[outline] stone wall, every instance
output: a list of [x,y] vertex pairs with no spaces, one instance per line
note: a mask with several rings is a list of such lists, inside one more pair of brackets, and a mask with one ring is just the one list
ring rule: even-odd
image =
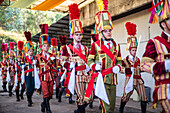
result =
[[[139,7],[152,1],[153,0],[108,0],[109,2],[109,6],[108,4],[109,10],[109,11],[111,14],[111,16],[115,16],[120,14],[123,13],[127,12],[135,8]],[[98,10],[98,8],[96,2],[97,1],[95,1],[91,3],[82,8],[81,9],[81,15],[80,19],[82,20],[83,26],[84,27],[94,24],[95,21],[94,20],[95,15]]]

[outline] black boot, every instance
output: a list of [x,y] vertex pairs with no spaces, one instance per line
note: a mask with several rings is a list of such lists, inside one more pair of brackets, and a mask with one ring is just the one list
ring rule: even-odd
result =
[[17,89],[16,92],[16,101],[20,101],[19,94],[19,89]]
[[27,93],[27,95],[28,107],[31,107],[32,106],[31,99],[31,94],[29,93]]
[[4,92],[7,92],[6,86],[7,82],[3,82],[3,85],[2,85]]
[[58,97],[58,102],[62,102],[61,101],[62,92],[60,90]]
[[69,100],[69,104],[73,104],[75,101],[72,100],[72,94],[70,94]]
[[90,104],[89,102],[89,106],[92,110],[93,106],[93,102],[91,102]]
[[59,88],[56,88],[56,100],[58,98],[59,92]]
[[119,113],[123,113],[124,108],[126,104],[126,102],[122,102],[121,100],[120,108],[119,109]]
[[41,112],[44,113],[45,113],[45,107],[46,109],[45,100],[44,98],[43,101],[41,104]]
[[73,112],[75,113],[85,113],[85,109],[84,105],[78,105],[78,109]]
[[46,107],[46,113],[52,113],[50,109],[49,98],[47,97],[48,98],[44,98],[45,103]]
[[141,101],[141,109],[142,113],[146,113],[147,103],[147,101]]
[[21,93],[20,96],[22,100],[24,99],[23,94],[25,90],[23,89],[21,89]]
[[33,104],[32,99],[33,92],[31,93],[30,94],[30,100],[31,104]]
[[9,94],[10,98],[12,95],[12,88],[14,88],[10,85],[9,87],[8,85]]

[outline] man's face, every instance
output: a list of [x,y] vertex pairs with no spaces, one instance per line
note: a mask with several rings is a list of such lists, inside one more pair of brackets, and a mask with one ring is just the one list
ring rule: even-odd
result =
[[74,33],[73,38],[75,40],[78,42],[80,42],[82,38],[82,33]]
[[14,53],[11,53],[9,57],[12,61],[14,58]]
[[105,36],[106,39],[110,39],[111,37],[111,31],[113,30],[109,29],[104,30],[102,31],[104,36]]
[[42,47],[43,51],[48,52],[49,48],[49,45],[47,44],[43,44]]
[[136,52],[137,48],[132,48],[129,50],[131,55],[134,57],[136,56]]
[[[165,22],[162,22],[161,24],[164,29],[164,31],[170,34],[170,29],[169,31],[170,27],[170,18],[166,20],[167,24],[166,26]],[[169,26],[169,30],[168,28]]]
[[29,51],[28,49],[28,54],[31,56],[33,56],[34,51],[35,50],[31,49]]

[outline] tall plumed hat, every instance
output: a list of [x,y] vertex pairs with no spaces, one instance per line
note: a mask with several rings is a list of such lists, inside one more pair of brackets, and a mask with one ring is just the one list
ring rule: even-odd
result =
[[22,41],[18,41],[17,46],[18,50],[17,51],[17,58],[20,58],[18,57],[22,58],[23,56],[23,55],[22,51],[24,46],[24,42]]
[[34,49],[32,41],[32,39],[30,31],[25,31],[24,34],[26,38],[27,42],[26,40],[26,47],[23,49],[25,49],[25,53],[26,52],[31,49]]
[[9,56],[14,56],[15,58],[14,46],[15,48],[15,42],[9,42],[10,49],[9,52]]
[[65,35],[61,36],[63,35],[59,35],[59,37],[58,37],[61,44],[61,46],[65,46],[67,43],[67,37]]
[[125,25],[126,28],[129,36],[127,39],[127,49],[125,50],[130,50],[132,48],[137,48],[138,42],[137,44],[137,39],[135,35],[136,35],[136,26],[137,28],[136,24],[129,22],[128,21]]
[[52,54],[56,55],[56,51],[57,43],[57,38],[51,38],[52,51]]
[[153,23],[151,24],[156,23],[158,22],[157,16],[159,18],[159,22],[160,22],[167,19],[168,18],[170,18],[170,0],[153,0],[152,3],[153,6],[149,9],[149,12],[152,11],[151,14],[150,18],[149,23]]
[[40,24],[39,26],[41,30],[40,43],[41,47],[43,44],[47,44],[50,45],[49,41],[48,30],[48,24]]
[[95,20],[96,21],[95,24],[95,33],[98,33],[104,30],[109,29],[113,29],[113,25],[111,20],[111,16],[109,12],[108,11],[108,0],[96,0],[99,11],[96,13]]
[[2,57],[4,58],[8,58],[7,52],[7,48],[8,44],[6,43],[2,43],[1,46],[2,51],[3,55]]
[[70,38],[73,38],[73,34],[77,32],[84,33],[82,28],[82,24],[80,20],[79,21],[80,15],[80,9],[79,9],[77,4],[73,3],[74,4],[69,5],[70,21]]

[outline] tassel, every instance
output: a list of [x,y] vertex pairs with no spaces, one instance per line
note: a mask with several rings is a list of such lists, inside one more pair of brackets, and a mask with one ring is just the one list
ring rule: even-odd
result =
[[104,9],[104,5],[103,0],[96,0],[99,11],[103,11]]
[[104,10],[108,10],[108,0],[103,0],[104,8]]

